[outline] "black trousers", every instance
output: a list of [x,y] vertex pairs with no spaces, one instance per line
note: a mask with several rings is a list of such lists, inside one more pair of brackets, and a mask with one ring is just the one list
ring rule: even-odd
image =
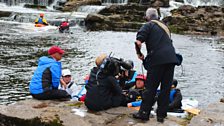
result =
[[118,94],[120,95],[115,95],[111,97],[111,103],[106,103],[104,102],[100,103],[94,102],[90,103],[89,101],[85,101],[85,104],[88,109],[93,111],[97,111],[106,110],[113,107],[125,106],[126,107],[129,102],[126,97],[125,95],[121,94],[122,95]]
[[157,111],[157,117],[165,118],[167,115],[168,108],[169,102],[169,95],[172,83],[174,72],[175,65],[173,64],[162,64],[164,65],[159,65],[151,67],[149,69],[147,72],[147,78],[146,83],[145,85],[146,89],[143,93],[142,103],[140,109],[140,111],[144,111],[150,113],[150,112],[155,101],[155,97],[157,92],[157,88],[159,87],[160,84],[160,91],[161,91],[158,97],[158,101],[157,102],[158,106]]
[[53,89],[54,90],[50,90],[39,94],[31,94],[33,98],[40,100],[49,100],[58,99],[62,99],[71,98],[71,97],[65,90],[61,90]]

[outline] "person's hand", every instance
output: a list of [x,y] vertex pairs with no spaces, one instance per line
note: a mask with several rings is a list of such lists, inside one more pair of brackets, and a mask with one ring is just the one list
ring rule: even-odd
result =
[[137,46],[141,49],[142,43],[141,41],[137,40],[135,41],[137,42],[135,42]]
[[133,104],[129,103],[128,102],[127,107],[132,107],[132,105]]
[[61,84],[64,89],[66,89],[66,84],[62,78],[61,77],[60,82]]
[[143,61],[144,59],[144,55],[142,54],[137,54],[138,58]]
[[141,51],[142,42],[138,40],[136,40],[135,45],[136,52],[138,57],[140,60],[144,60],[144,56]]

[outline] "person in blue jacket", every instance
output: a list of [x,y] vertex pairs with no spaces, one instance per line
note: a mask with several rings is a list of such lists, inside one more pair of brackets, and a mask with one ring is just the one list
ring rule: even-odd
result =
[[56,46],[52,46],[48,51],[48,53],[50,56],[51,57],[44,56],[40,58],[39,57],[38,65],[37,69],[36,69],[29,85],[29,89],[31,94],[33,98],[41,100],[57,99],[66,98],[70,98],[70,95],[64,90],[58,90],[58,87],[60,83],[61,73],[61,62],[58,61],[61,60],[63,53],[64,55],[64,50]]
[[173,79],[173,82],[171,88],[169,100],[170,100],[169,102],[168,111],[170,112],[174,112],[180,110],[182,106],[182,101],[181,103],[182,99],[182,95],[180,89],[176,88],[178,83],[179,82],[175,79]]
[[132,60],[129,60],[125,61],[126,63],[131,65],[131,69],[129,70],[123,69],[120,75],[119,76],[118,81],[119,79],[119,84],[123,90],[128,90],[135,85],[135,80],[136,82],[135,78],[137,77],[137,72],[133,69],[134,67],[134,62]]
[[46,19],[44,18],[44,14],[42,13],[40,13],[40,17],[35,19],[35,24],[39,24],[48,25],[48,23]]
[[[175,79],[173,79],[173,82],[171,88],[169,97],[169,101],[168,112],[180,112],[182,104],[181,102],[182,100],[182,95],[180,89],[176,88],[178,83],[179,82]],[[142,101],[143,100],[137,100],[139,101],[135,101],[127,104],[128,107],[136,107],[141,105]],[[155,98],[155,103],[158,98],[160,91],[161,90],[157,90],[157,94]]]

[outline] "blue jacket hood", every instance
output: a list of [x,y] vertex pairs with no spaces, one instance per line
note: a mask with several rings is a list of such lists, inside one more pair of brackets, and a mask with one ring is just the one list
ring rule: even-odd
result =
[[38,62],[38,66],[39,66],[51,63],[55,62],[56,60],[52,58],[45,56],[44,56],[40,58]]

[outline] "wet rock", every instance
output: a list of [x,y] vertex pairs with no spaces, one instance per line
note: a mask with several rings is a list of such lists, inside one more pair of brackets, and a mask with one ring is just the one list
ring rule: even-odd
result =
[[12,13],[13,12],[5,11],[0,11],[0,17],[9,17]]
[[176,0],[174,1],[184,3],[184,0]]
[[142,5],[147,5],[153,7],[169,7],[169,0],[129,0],[128,3],[136,3]]
[[58,10],[62,11],[65,4],[66,4],[67,0],[58,0],[56,4],[57,5],[55,5],[52,7],[56,10]]
[[169,7],[169,0],[151,0],[151,6],[154,7]]
[[144,15],[145,10],[149,7],[145,6],[140,6],[136,4],[131,4],[127,5],[113,5],[106,8],[100,11],[99,14],[89,14],[85,20],[85,23],[88,30],[94,30],[92,31],[99,30],[106,30],[125,31],[137,31],[141,26],[144,21],[143,17]]
[[[131,0],[130,2],[129,0],[127,5],[111,5],[97,13],[103,15],[101,16],[99,15],[89,14],[85,20],[85,25],[86,23],[87,30],[97,31],[98,30],[105,30],[126,31],[137,31],[145,21],[143,18],[144,15],[146,10],[149,6],[152,7],[169,7],[169,0],[141,0],[139,1],[135,0]],[[57,5],[59,6],[54,6],[54,8],[62,11],[72,11],[77,10],[79,6],[86,5],[101,5],[101,1],[97,0],[83,0],[85,1],[77,0],[72,0],[65,3],[64,7]],[[96,18],[98,19],[100,20],[96,20]],[[110,23],[113,22],[112,24]]]
[[221,126],[224,125],[224,107],[223,103],[219,103],[221,102],[218,103],[210,104],[207,108],[203,109],[198,116],[193,117],[191,121],[190,122],[189,126],[213,126],[217,125]]
[[42,9],[46,9],[46,6],[38,5],[29,4],[25,4],[24,7],[27,8],[31,8]]
[[77,10],[79,6],[86,5],[101,5],[101,1],[99,0],[71,0],[66,3],[65,4],[62,10],[63,11],[76,11]]
[[203,6],[195,7],[188,5],[184,5],[177,9],[171,11],[172,15],[164,18],[163,21],[167,23],[167,24],[170,28],[172,32],[182,34],[190,34],[209,35],[224,35],[223,33],[224,29],[224,8],[215,6]]
[[224,98],[223,98],[219,100],[221,101],[220,102],[224,103]]
[[92,112],[87,110],[83,103],[68,101],[40,101],[31,99],[31,100],[20,101],[15,104],[9,105],[8,106],[4,105],[0,105],[0,125],[3,126],[27,125],[38,126],[42,125],[65,126],[72,126],[76,125],[85,126],[91,126],[120,125],[124,126],[137,125],[145,126],[149,125],[154,126],[162,125],[173,126],[173,125],[178,126],[187,122],[182,119],[168,116],[168,117],[163,124],[158,123],[155,117],[150,118],[150,121],[143,123],[142,121],[136,120],[132,118],[131,113],[135,112],[137,111],[126,107],[120,107],[98,112]]

